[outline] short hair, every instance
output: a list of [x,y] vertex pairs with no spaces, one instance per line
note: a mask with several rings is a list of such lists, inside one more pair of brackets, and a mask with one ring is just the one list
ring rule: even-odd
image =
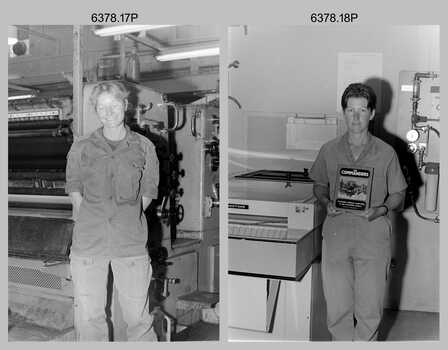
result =
[[98,97],[103,93],[108,93],[112,95],[119,100],[124,101],[128,97],[129,93],[123,83],[115,81],[110,81],[106,82],[101,82],[96,85],[93,89],[90,95],[89,100],[96,110],[96,108]]
[[348,99],[352,97],[359,98],[366,98],[368,103],[367,106],[370,110],[376,110],[376,101],[377,97],[374,91],[370,86],[360,83],[351,83],[345,90],[342,95],[341,102],[342,109],[345,110],[347,106]]

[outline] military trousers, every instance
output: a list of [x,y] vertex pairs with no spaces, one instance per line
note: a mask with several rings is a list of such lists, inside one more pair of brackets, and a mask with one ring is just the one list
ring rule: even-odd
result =
[[118,300],[123,314],[123,318],[127,325],[127,341],[158,341],[153,326],[153,316],[149,313],[148,296],[148,290],[152,273],[149,256],[126,257],[122,258],[92,257],[82,257],[71,254],[70,259],[71,271],[74,288],[75,316],[75,325],[78,341],[109,341],[109,336],[105,310],[107,302],[107,283],[110,264],[114,277],[114,284],[118,292]]

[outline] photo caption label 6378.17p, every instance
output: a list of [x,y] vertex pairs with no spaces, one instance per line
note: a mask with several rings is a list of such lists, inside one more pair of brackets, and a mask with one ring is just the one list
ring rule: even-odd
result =
[[91,22],[94,23],[131,23],[135,22],[138,18],[138,13],[134,13],[128,12],[130,13],[99,12],[95,12],[90,15]]

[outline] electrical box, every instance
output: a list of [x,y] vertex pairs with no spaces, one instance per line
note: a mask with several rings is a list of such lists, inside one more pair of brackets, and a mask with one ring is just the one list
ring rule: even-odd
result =
[[289,117],[286,126],[286,148],[289,149],[314,150],[319,150],[321,146],[337,136],[337,117],[324,116],[320,118],[294,117]]

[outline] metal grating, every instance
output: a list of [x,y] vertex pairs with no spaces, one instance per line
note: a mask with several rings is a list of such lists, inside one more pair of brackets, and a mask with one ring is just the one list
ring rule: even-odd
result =
[[56,275],[43,272],[39,270],[17,266],[8,266],[8,277],[10,282],[22,284],[35,286],[44,288],[57,289],[62,289],[62,282],[61,277]]

